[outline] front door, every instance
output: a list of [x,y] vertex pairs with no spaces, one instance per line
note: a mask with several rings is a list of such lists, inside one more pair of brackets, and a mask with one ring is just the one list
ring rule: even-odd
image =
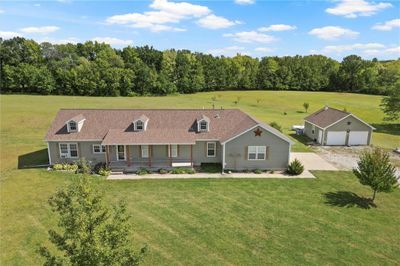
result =
[[117,159],[118,161],[122,161],[126,160],[125,147],[124,145],[117,145]]

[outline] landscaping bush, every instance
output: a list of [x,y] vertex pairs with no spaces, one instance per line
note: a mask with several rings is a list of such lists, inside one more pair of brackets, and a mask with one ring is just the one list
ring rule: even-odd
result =
[[158,172],[161,174],[167,174],[170,172],[168,170],[164,169],[161,168],[161,170],[160,168]]
[[111,171],[109,168],[100,168],[98,172],[98,174],[102,176],[106,176],[110,175]]
[[63,170],[63,164],[54,164],[52,167],[52,169],[58,171]]
[[84,158],[80,158],[79,160],[75,161],[75,165],[77,166],[77,172],[80,173],[85,174],[89,174],[91,173],[91,169],[90,162]]
[[100,162],[96,164],[93,169],[93,172],[102,176],[107,176],[111,173],[111,169],[107,166],[107,164],[103,162]]
[[261,174],[264,172],[260,169],[255,169],[254,172],[256,174]]
[[276,122],[274,121],[270,123],[270,126],[276,129],[281,132],[282,132],[282,127]]
[[196,172],[192,169],[188,168],[174,168],[171,172],[171,174],[193,174]]
[[299,175],[304,172],[304,167],[300,161],[296,159],[295,160],[291,162],[288,166],[287,173],[291,175]]
[[78,166],[75,164],[63,164],[63,170],[70,171],[70,172],[74,172],[76,173],[78,169]]
[[139,168],[136,172],[137,175],[144,175],[153,173],[150,171],[152,170],[147,169],[143,167]]

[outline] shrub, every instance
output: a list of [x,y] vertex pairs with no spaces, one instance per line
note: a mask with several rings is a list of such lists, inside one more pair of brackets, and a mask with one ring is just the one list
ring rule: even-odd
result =
[[256,174],[261,174],[264,172],[260,169],[255,169],[254,172]]
[[63,164],[63,170],[69,171],[72,172],[77,172],[78,168],[79,167],[75,164]]
[[293,160],[288,166],[287,173],[291,175],[299,175],[304,172],[304,167],[301,162],[297,159]]
[[106,168],[100,168],[98,172],[97,173],[102,176],[106,176],[110,175],[111,171],[110,169]]
[[162,174],[168,174],[169,171],[165,169],[159,169],[159,173]]
[[222,164],[218,163],[202,163],[200,167],[200,171],[202,172],[211,173],[221,173],[222,169]]
[[143,167],[142,167],[140,168],[136,171],[137,176],[138,175],[143,175],[149,174],[153,173],[149,170]]
[[75,166],[76,164],[78,168],[77,171],[79,173],[85,174],[89,174],[91,173],[91,169],[90,162],[84,158],[78,159],[80,160],[75,161]]
[[270,123],[270,126],[276,129],[281,132],[282,132],[282,127],[276,122],[274,121]]
[[192,169],[188,168],[174,168],[171,172],[171,174],[193,174],[196,172]]
[[63,170],[63,164],[54,164],[52,167],[52,169],[58,171]]

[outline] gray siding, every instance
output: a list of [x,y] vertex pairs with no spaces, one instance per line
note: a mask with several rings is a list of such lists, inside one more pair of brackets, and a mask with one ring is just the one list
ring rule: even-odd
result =
[[[261,136],[255,136],[254,129],[230,141],[225,144],[225,160],[226,162],[225,169],[232,169],[236,170],[247,169],[286,169],[289,161],[289,154],[290,144],[282,139],[260,127],[259,128],[262,132]],[[247,160],[247,146],[267,146],[268,151],[266,160]]]
[[[194,165],[199,165],[202,163],[221,163],[222,161],[222,147],[220,143],[221,142],[216,141],[216,156],[214,157],[207,157],[207,141],[197,141],[193,148],[193,155]],[[208,141],[211,142],[215,142],[213,141]]]
[[318,135],[320,131],[322,131],[321,129],[316,126],[315,127],[314,133],[312,132],[313,126],[312,124],[306,121],[305,120],[304,129],[304,134],[309,138],[314,141],[318,142]]
[[[347,117],[349,118],[344,119],[337,123],[327,128],[325,131],[324,139],[326,144],[327,132],[330,131],[368,131],[368,145],[370,145],[372,134],[372,128],[368,126],[352,116]],[[348,122],[350,122],[350,125],[348,125]]]
[[78,158],[83,158],[83,157],[95,164],[99,162],[105,162],[105,153],[101,154],[97,154],[93,153],[93,150],[92,145],[95,144],[99,144],[102,142],[49,142],[49,146],[52,164],[59,163],[69,163],[74,161],[78,159],[74,158],[60,158],[59,145],[59,143],[77,143],[78,145]]

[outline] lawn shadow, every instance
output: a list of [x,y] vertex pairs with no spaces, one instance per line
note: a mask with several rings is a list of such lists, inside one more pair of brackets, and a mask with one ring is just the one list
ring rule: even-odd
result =
[[291,133],[288,135],[295,139],[299,142],[305,145],[309,145],[312,144],[313,141],[305,135],[303,134],[304,135],[300,135],[293,133]]
[[361,197],[356,194],[352,192],[346,191],[338,191],[336,192],[330,192],[324,193],[324,198],[325,196],[326,202],[324,202],[328,205],[342,207],[358,207],[364,209],[370,209],[371,207],[376,208],[376,204],[372,202],[370,198]]
[[296,113],[301,113],[299,114],[307,113],[304,111],[296,111]]
[[47,149],[48,148],[32,152],[18,156],[18,169],[36,168],[40,167],[44,167],[48,165],[48,154]]
[[382,123],[380,124],[370,124],[377,129],[374,131],[376,132],[388,134],[395,135],[400,135],[400,124],[390,124]]

